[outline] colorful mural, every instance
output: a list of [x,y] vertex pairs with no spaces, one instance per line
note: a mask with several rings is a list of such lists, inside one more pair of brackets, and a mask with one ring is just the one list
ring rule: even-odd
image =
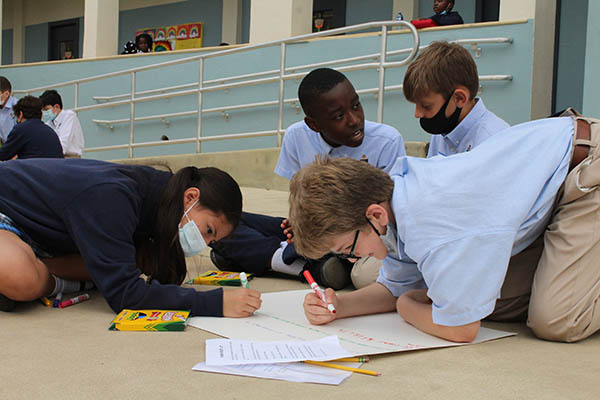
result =
[[203,23],[189,23],[186,24],[140,29],[136,31],[136,36],[143,33],[149,34],[153,40],[153,51],[157,52],[175,50],[197,48],[202,47],[202,43]]

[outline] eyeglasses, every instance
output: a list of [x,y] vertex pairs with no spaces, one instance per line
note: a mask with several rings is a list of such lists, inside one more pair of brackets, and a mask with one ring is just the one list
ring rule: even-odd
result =
[[360,256],[356,256],[354,253],[355,248],[360,231],[361,230],[356,230],[354,240],[349,253],[336,253],[336,256],[341,259],[347,260],[350,259],[357,260],[361,258]]
[[[361,258],[361,257],[354,254],[355,247],[357,242],[360,231],[361,230],[357,229],[355,235],[352,246],[351,245],[350,252],[348,253],[335,253],[335,254],[338,258],[346,260],[349,259],[357,260]],[[366,219],[368,223],[379,236],[382,236],[379,232],[368,218],[366,218]]]

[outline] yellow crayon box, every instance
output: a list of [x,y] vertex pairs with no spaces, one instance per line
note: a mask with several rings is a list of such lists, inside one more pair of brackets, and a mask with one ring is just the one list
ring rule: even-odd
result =
[[[194,278],[187,281],[184,283],[191,284],[208,285],[231,286],[241,286],[240,273],[236,272],[222,271],[215,270],[211,270],[203,273]],[[248,281],[253,278],[253,273],[246,273]]]
[[134,310],[124,309],[117,315],[110,325],[109,330],[124,331],[183,331],[190,313],[190,311],[160,310]]

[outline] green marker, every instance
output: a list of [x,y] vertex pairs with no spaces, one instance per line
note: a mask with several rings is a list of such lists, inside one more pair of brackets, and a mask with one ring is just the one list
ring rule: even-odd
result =
[[249,288],[249,286],[246,274],[245,272],[241,272],[239,275],[240,280],[241,282],[241,286],[245,288]]

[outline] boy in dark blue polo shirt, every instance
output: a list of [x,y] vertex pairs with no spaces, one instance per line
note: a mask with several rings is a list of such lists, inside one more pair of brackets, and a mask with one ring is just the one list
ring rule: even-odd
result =
[[0,161],[10,160],[16,156],[21,159],[32,158],[63,158],[63,152],[59,139],[54,130],[41,121],[42,109],[41,101],[37,97],[31,96],[25,96],[17,102],[13,108],[17,123],[9,134],[6,142],[0,149]]

